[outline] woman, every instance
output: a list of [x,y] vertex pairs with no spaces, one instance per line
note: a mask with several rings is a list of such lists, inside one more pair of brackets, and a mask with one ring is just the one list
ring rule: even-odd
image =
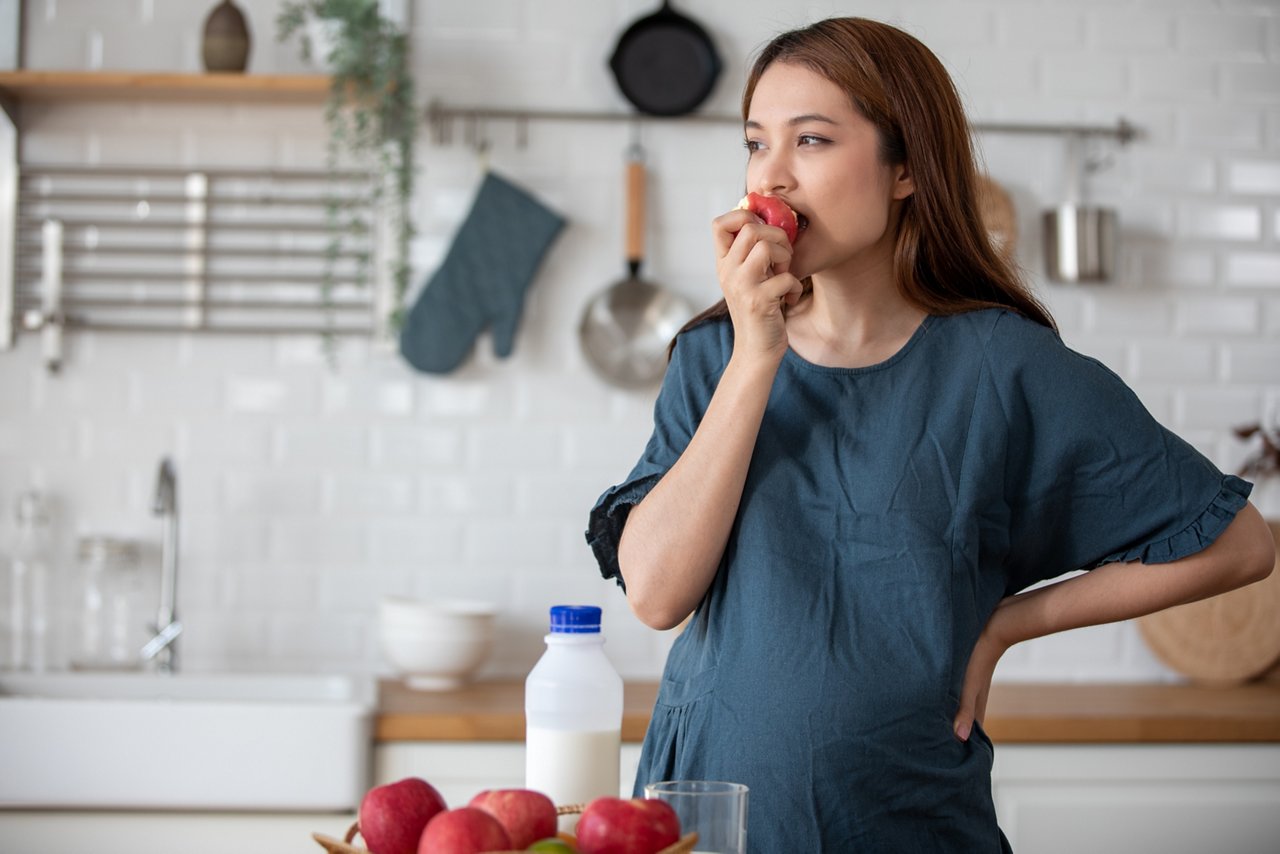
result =
[[[635,786],[659,779],[723,779],[751,787],[749,847],[756,852],[996,852],[1008,847],[996,824],[990,789],[992,745],[980,728],[992,674],[1000,655],[1016,642],[1072,628],[1130,618],[1265,578],[1274,562],[1271,534],[1247,500],[1250,484],[1224,474],[1153,420],[1114,373],[1062,346],[1050,318],[988,242],[975,211],[975,170],[966,121],[953,86],[938,60],[919,41],[892,27],[863,19],[833,19],[776,38],[754,63],[743,98],[748,190],[784,199],[801,218],[796,242],[742,209],[717,217],[712,228],[724,300],[680,332],[655,410],[654,432],[635,470],[593,508],[587,534],[605,576],[618,578],[637,617],[654,628],[669,629],[694,614],[669,656]],[[1093,571],[1020,593],[1035,583],[1084,567]]]

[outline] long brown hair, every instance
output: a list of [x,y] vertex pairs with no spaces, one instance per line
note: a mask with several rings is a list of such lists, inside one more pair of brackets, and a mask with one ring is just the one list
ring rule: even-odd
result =
[[[916,38],[893,26],[860,17],[831,18],[775,37],[759,54],[749,74],[742,98],[742,116],[746,121],[756,85],[767,68],[775,62],[799,63],[848,92],[854,107],[878,129],[881,157],[887,165],[907,164],[915,189],[902,203],[894,252],[894,276],[899,290],[907,300],[930,314],[948,315],[989,307],[1005,307],[1054,330],[1056,325],[1049,312],[1024,283],[1012,263],[994,248],[981,220],[977,198],[978,176],[968,123],[953,82],[936,56]],[[729,315],[723,299],[688,322],[681,332],[710,319]]]

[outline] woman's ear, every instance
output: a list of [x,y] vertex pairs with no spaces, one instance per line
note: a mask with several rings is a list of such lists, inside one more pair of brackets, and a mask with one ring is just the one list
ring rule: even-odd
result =
[[911,171],[906,163],[893,166],[894,177],[893,190],[893,200],[901,200],[911,196],[914,192],[914,183]]

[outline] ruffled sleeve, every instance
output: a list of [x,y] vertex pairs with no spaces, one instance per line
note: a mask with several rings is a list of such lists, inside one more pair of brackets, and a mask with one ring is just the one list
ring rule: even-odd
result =
[[611,487],[602,494],[590,512],[585,535],[604,578],[614,578],[625,590],[625,583],[618,564],[617,548],[629,513],[649,492],[682,454],[699,424],[722,373],[731,344],[731,325],[727,322],[711,321],[679,335],[654,408],[653,431],[641,457],[623,482]]
[[1213,543],[1226,528],[1246,503],[1252,487],[1248,482],[1234,476],[1228,475],[1222,478],[1221,487],[1207,508],[1184,528],[1169,537],[1111,554],[1099,561],[1099,565],[1107,563],[1138,561],[1148,564],[1155,564],[1172,562],[1197,553]]
[[1011,314],[999,321],[987,349],[987,372],[1005,419],[1005,495],[1009,513],[1008,592],[1067,572],[1119,561],[1157,564],[1175,561],[1205,549],[1222,533],[1246,502],[1252,484],[1223,473],[1193,447],[1157,422],[1123,381],[1099,361],[1069,350],[1052,331]]

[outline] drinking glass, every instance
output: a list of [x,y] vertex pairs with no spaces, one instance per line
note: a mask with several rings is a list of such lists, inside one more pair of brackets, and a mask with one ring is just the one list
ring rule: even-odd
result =
[[680,821],[682,836],[696,830],[698,837],[694,850],[698,854],[745,854],[747,821],[748,787],[738,783],[714,781],[665,781],[645,785],[645,798],[663,800],[673,807]]

